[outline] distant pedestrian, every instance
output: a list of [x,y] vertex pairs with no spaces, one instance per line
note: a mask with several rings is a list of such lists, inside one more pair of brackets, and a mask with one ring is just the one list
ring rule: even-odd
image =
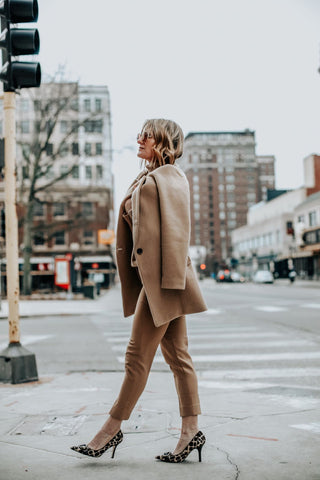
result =
[[206,438],[198,428],[198,416],[201,412],[198,391],[197,377],[187,347],[187,336],[185,315],[205,311],[206,307],[188,253],[190,229],[190,199],[187,179],[175,162],[183,154],[183,134],[181,129],[173,120],[153,119],[145,122],[137,138],[139,148],[137,156],[144,160],[144,169],[132,183],[120,207],[117,231],[117,258],[125,318],[135,313],[131,337],[127,348],[125,363],[125,377],[118,397],[110,411],[110,415],[100,430],[88,444],[71,447],[76,452],[95,457],[101,456],[107,449],[113,447],[113,457],[116,447],[124,439],[120,428],[123,420],[127,420],[145,387],[156,350],[160,344],[162,352],[173,373],[178,396],[182,425],[180,438],[175,450],[155,457],[162,461],[176,463],[181,462],[196,448],[201,462],[201,450]]
[[293,283],[294,282],[296,277],[296,273],[294,269],[291,269],[288,274],[288,277],[290,281],[290,283]]

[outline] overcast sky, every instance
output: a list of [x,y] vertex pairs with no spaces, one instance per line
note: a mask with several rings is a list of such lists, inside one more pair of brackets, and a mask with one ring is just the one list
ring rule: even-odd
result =
[[302,159],[310,153],[320,153],[320,76],[317,70],[320,63],[320,0],[69,0],[39,0],[39,25],[41,44],[40,60],[43,72],[54,73],[60,64],[64,64],[71,80],[77,79],[83,84],[107,85],[110,89],[113,127],[114,167],[117,192],[117,203],[130,179],[139,169],[139,161],[131,147],[135,145],[135,137],[145,119],[155,117],[170,118],[179,122],[186,135],[189,131],[241,130],[248,128],[256,131],[257,155],[274,154],[276,158],[276,183],[278,188],[295,188],[303,183]]

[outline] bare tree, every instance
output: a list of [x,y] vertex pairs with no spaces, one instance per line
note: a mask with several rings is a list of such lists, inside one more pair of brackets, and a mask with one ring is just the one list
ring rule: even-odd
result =
[[[17,135],[20,158],[18,165],[19,192],[18,201],[23,213],[21,220],[23,228],[23,256],[24,262],[23,285],[23,294],[27,295],[31,294],[31,267],[30,262],[32,251],[33,238],[44,226],[49,240],[60,227],[67,230],[84,223],[85,219],[78,217],[62,222],[52,222],[49,226],[42,223],[34,224],[34,212],[37,204],[50,203],[50,193],[68,177],[77,166],[79,156],[75,151],[71,157],[67,151],[78,145],[78,129],[87,122],[94,122],[95,114],[90,114],[85,118],[80,118],[78,103],[78,83],[58,82],[54,79],[49,83],[43,84],[39,89],[29,89],[26,94],[32,106],[30,114],[31,115],[32,131],[26,136],[23,131],[23,114],[18,125]],[[68,154],[68,163],[63,171],[57,169],[65,159]],[[23,103],[23,98],[19,101]]]

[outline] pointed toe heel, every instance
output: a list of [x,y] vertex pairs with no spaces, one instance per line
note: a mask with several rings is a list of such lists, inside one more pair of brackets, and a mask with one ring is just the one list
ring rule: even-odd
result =
[[201,454],[202,448],[206,441],[204,434],[200,430],[193,438],[185,448],[184,450],[177,454],[172,454],[171,452],[167,452],[159,456],[154,457],[161,461],[169,463],[179,463],[183,462],[194,449],[198,449],[199,462],[201,462]]
[[111,458],[114,458],[116,448],[123,440],[123,434],[121,430],[119,430],[119,432],[103,447],[99,449],[95,450],[89,447],[85,444],[70,447],[72,450],[84,455],[97,458],[103,455],[109,448],[113,447],[113,450]]

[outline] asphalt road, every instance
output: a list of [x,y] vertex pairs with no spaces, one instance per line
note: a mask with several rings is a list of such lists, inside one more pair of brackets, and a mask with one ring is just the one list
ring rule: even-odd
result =
[[[304,394],[320,396],[320,345],[320,288],[301,287],[284,283],[271,285],[233,284],[218,284],[208,279],[200,283],[208,305],[207,313],[188,316],[189,347],[202,385],[208,388],[271,388],[308,388],[313,390]],[[125,349],[130,333],[132,319],[123,319],[119,287],[106,294],[103,301],[104,311],[98,314],[36,317],[21,320],[22,344],[36,354],[39,375],[54,373],[97,371],[123,371]],[[167,372],[169,368],[164,362],[159,351],[153,365],[153,370]],[[7,327],[3,320],[0,324],[0,339],[5,339]]]

